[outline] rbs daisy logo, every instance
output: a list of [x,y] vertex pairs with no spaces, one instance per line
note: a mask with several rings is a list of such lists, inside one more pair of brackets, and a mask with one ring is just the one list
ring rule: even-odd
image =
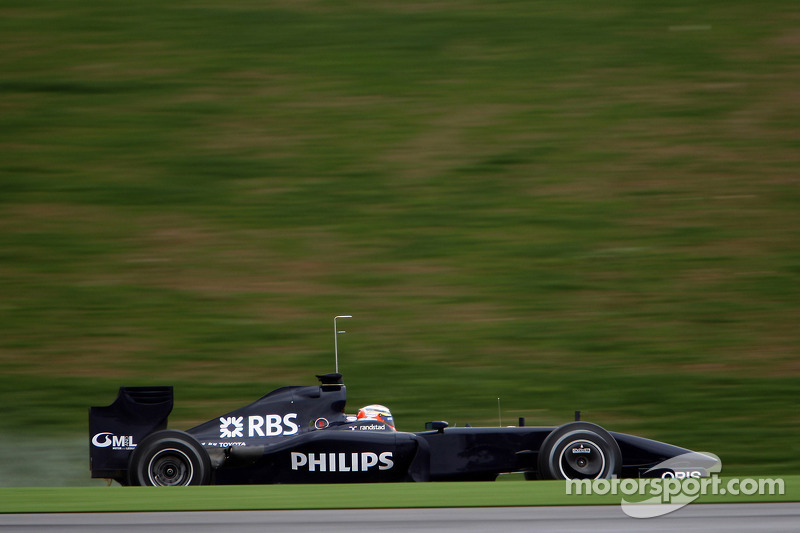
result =
[[220,417],[220,438],[224,438],[243,437],[243,417]]

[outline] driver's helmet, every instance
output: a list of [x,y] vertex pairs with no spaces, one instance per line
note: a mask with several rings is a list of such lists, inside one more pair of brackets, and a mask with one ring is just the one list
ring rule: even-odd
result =
[[373,404],[361,408],[358,412],[357,419],[376,420],[386,424],[393,429],[395,429],[393,417],[389,409],[383,405]]

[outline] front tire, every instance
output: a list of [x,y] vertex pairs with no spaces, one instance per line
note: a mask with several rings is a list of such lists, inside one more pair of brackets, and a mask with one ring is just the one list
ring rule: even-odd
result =
[[128,472],[129,485],[138,486],[167,486],[208,485],[211,478],[211,466],[208,454],[194,437],[184,432],[172,430],[162,430],[154,433],[145,438],[135,449],[131,456]]
[[557,428],[550,433],[544,441],[539,451],[538,464],[539,475],[543,479],[607,479],[619,475],[622,468],[622,458],[619,446],[613,436],[601,427],[587,422],[571,422]]

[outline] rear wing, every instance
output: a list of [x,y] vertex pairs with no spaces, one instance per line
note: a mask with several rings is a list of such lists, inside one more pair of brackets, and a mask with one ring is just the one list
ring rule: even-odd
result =
[[169,386],[159,387],[120,387],[116,400],[110,406],[90,407],[89,414],[90,456],[90,470],[93,478],[112,478],[126,485],[129,458],[136,445],[149,434],[158,430],[166,429],[168,417],[173,407],[173,387]]

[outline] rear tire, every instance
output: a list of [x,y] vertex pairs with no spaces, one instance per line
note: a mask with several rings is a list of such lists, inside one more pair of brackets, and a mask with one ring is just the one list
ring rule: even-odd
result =
[[211,466],[208,454],[194,437],[184,432],[172,430],[162,430],[154,433],[145,438],[135,449],[131,456],[128,472],[129,485],[140,486],[167,486],[206,485],[210,483],[211,475]]
[[546,437],[539,451],[538,462],[539,476],[543,479],[606,479],[620,475],[622,467],[622,458],[619,446],[611,434],[599,426],[585,422],[571,422],[555,429]]

